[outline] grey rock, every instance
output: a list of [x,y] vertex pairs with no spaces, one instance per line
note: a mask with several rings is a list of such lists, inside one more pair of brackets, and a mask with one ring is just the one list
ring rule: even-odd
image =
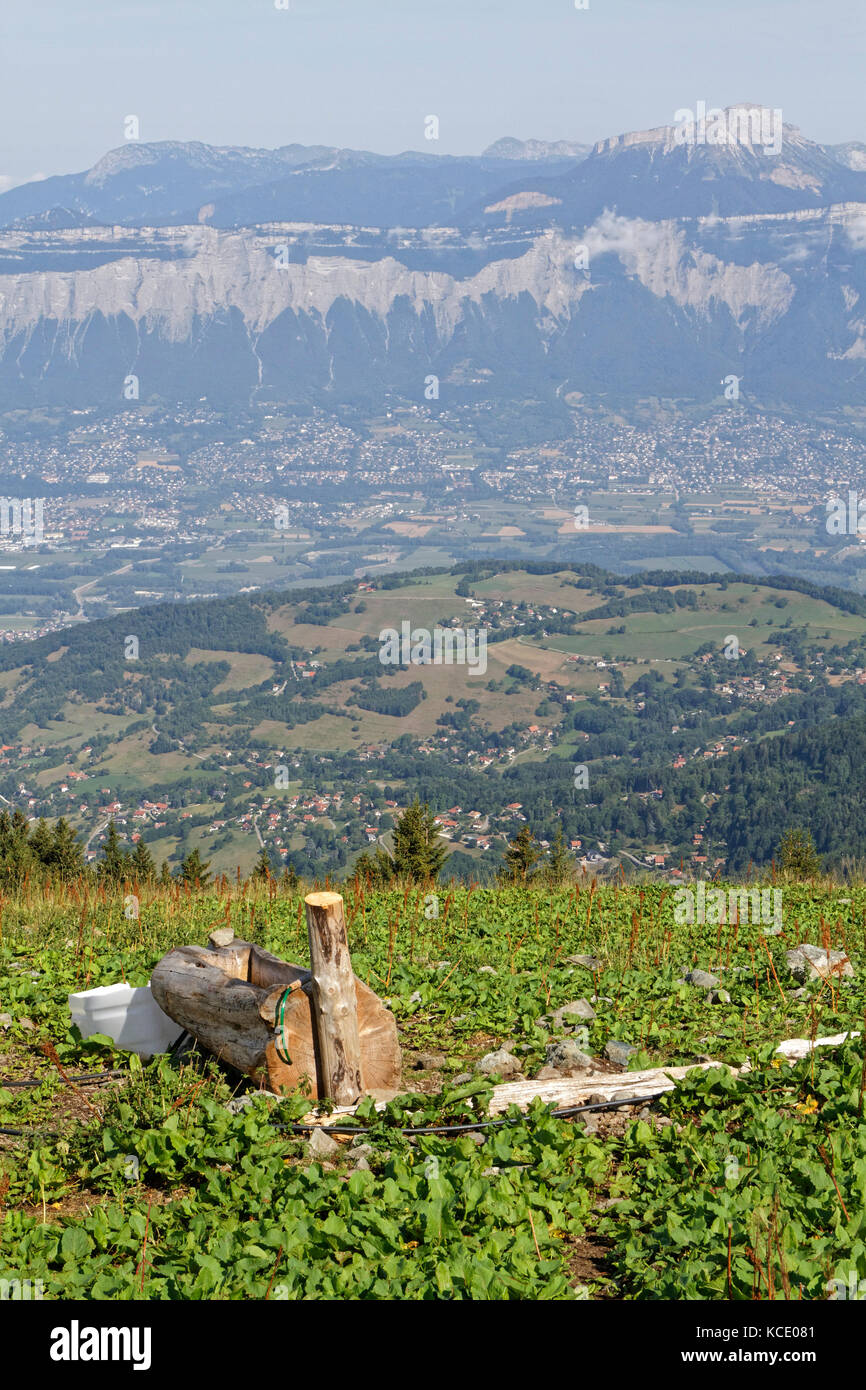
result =
[[477,1131],[467,1131],[466,1137],[473,1141],[480,1148],[486,1141],[484,1133]]
[[629,1059],[637,1050],[634,1046],[617,1039],[610,1039],[604,1048],[605,1055],[609,1060],[622,1066],[626,1066]]
[[521,1073],[521,1062],[504,1048],[484,1055],[476,1064],[475,1071],[484,1075],[498,1074],[505,1078],[515,1076]]
[[13,1022],[12,1014],[6,1013],[2,1013],[0,1016],[0,1027],[6,1029],[12,1026]]
[[719,978],[711,973],[700,970],[691,970],[683,976],[684,980],[692,986],[707,989],[711,989],[720,984]]
[[597,972],[601,964],[600,959],[592,955],[586,955],[576,954],[565,958],[568,963],[584,968],[593,972]]
[[498,973],[494,967],[488,965],[480,967],[478,973],[483,973],[492,975],[496,975]]
[[554,1067],[545,1065],[539,1069],[534,1078],[536,1081],[552,1081],[562,1079],[563,1073]]
[[340,1151],[340,1145],[321,1128],[315,1128],[307,1142],[308,1153],[315,1158],[330,1159],[335,1157]]
[[593,1065],[593,1058],[581,1050],[573,1040],[565,1039],[547,1046],[545,1057],[545,1066],[554,1068],[558,1071],[562,1072],[574,1070],[590,1070]]
[[728,991],[721,989],[711,991],[708,995],[708,1000],[710,1004],[727,1004],[731,1003],[731,997]]
[[854,975],[853,966],[844,951],[828,951],[824,948],[806,943],[802,943],[794,949],[786,952],[786,960],[791,973],[797,979],[801,981],[820,978],[828,979]]
[[580,1117],[582,1121],[585,1133],[593,1136],[599,1132],[601,1125],[600,1114],[591,1112]]
[[414,1065],[415,1069],[426,1070],[440,1070],[445,1066],[447,1059],[443,1054],[421,1053],[415,1058]]
[[353,1166],[356,1171],[371,1171],[370,1165],[365,1156],[362,1156]]
[[550,1016],[553,1025],[557,1027],[568,1026],[574,1020],[592,1021],[596,1017],[596,1013],[589,1001],[585,999],[580,999],[566,1004],[555,1010]]
[[28,1031],[36,1031],[36,1024],[30,1018],[25,1016],[18,1020],[18,1026]]
[[608,1097],[599,1092],[591,1093],[586,1103],[592,1105],[603,1105],[608,1103]]
[[460,1085],[473,1079],[473,1073],[469,1072],[464,1072],[454,1077],[454,1085]]
[[415,991],[409,998],[408,1002],[409,1004],[422,1003],[422,996],[420,991]]
[[256,1092],[250,1091],[238,1096],[234,1097],[226,1103],[226,1108],[233,1114],[238,1114],[254,1103],[256,1096]]
[[350,1152],[350,1156],[353,1166],[358,1167],[364,1165],[369,1168],[368,1160],[373,1155],[374,1151],[372,1146],[365,1143],[353,1144]]

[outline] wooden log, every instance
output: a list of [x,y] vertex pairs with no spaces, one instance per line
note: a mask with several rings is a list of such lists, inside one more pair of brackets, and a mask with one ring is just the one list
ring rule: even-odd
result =
[[[226,941],[220,933],[221,946],[213,941],[210,951],[197,946],[178,947],[166,954],[153,970],[150,988],[163,1011],[189,1031],[208,1051],[278,1094],[307,1087],[312,1100],[327,1095],[315,1027],[311,971],[282,960],[257,945],[233,939]],[[353,976],[364,1093],[395,1093],[400,1086],[401,1060],[395,1017],[364,982]]]
[[339,1105],[350,1105],[358,1099],[362,1091],[362,1076],[356,993],[348,946],[342,896],[332,892],[315,892],[305,897],[310,953],[315,1025],[321,1063],[321,1073],[326,1095]]

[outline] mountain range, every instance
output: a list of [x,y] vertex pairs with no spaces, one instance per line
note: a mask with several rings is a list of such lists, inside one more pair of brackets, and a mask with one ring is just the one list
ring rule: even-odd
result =
[[682,124],[620,135],[594,145],[501,139],[477,157],[446,157],[420,151],[391,156],[319,146],[290,145],[271,151],[176,142],[130,143],[108,154],[87,172],[28,183],[0,195],[0,405],[124,403],[124,381],[137,376],[142,396],[177,400],[267,397],[374,404],[391,391],[422,399],[429,376],[437,376],[442,402],[566,396],[573,391],[622,402],[654,396],[701,403],[723,396],[722,380],[736,374],[743,395],[762,404],[811,409],[862,404],[866,358],[866,145],[820,145],[787,124],[761,143],[742,104],[724,112],[735,140],[683,139]]

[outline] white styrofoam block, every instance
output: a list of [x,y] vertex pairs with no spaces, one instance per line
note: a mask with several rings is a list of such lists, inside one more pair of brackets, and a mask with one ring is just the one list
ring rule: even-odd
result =
[[149,984],[138,988],[120,983],[68,995],[68,1000],[73,1023],[77,1025],[83,1038],[99,1033],[107,1035],[122,1049],[148,1056],[166,1051],[184,1030],[164,1013],[153,998]]

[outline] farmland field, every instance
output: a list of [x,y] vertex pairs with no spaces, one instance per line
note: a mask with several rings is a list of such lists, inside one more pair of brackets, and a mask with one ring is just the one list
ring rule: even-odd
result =
[[[42,894],[25,890],[4,900],[0,952],[0,1201],[0,1265],[42,1280],[47,1298],[186,1300],[287,1299],[826,1300],[836,1280],[865,1279],[866,1130],[862,1036],[791,1064],[774,1052],[780,1040],[862,1032],[866,1005],[866,888],[819,882],[778,884],[781,930],[748,920],[712,925],[679,921],[671,891],[658,886],[600,886],[586,875],[568,888],[442,889],[433,900],[420,887],[370,891],[347,883],[345,899],[353,966],[396,1015],[403,1058],[402,1093],[379,1112],[366,1101],[356,1115],[357,1136],[341,1135],[317,1157],[303,1133],[284,1129],[311,1109],[307,1098],[258,1095],[236,1113],[226,1105],[246,1083],[197,1053],[143,1063],[98,1036],[82,1041],[70,1024],[66,994],[120,980],[143,985],[163,952],[226,924],[287,960],[307,962],[302,891],[142,889],[140,919],[127,920],[123,897],[72,886]],[[606,1073],[714,1061],[656,1101],[557,1119],[540,1100],[497,1125],[484,1123],[492,1078],[475,1070],[480,1058],[504,1047],[531,1080],[556,1043],[571,1039]],[[800,983],[785,954],[803,942],[847,952],[852,973]],[[553,1011],[582,999],[581,1029],[569,1034]],[[404,1130],[463,1124],[458,1133],[412,1135]],[[712,972],[718,990],[682,978],[694,970]]]

